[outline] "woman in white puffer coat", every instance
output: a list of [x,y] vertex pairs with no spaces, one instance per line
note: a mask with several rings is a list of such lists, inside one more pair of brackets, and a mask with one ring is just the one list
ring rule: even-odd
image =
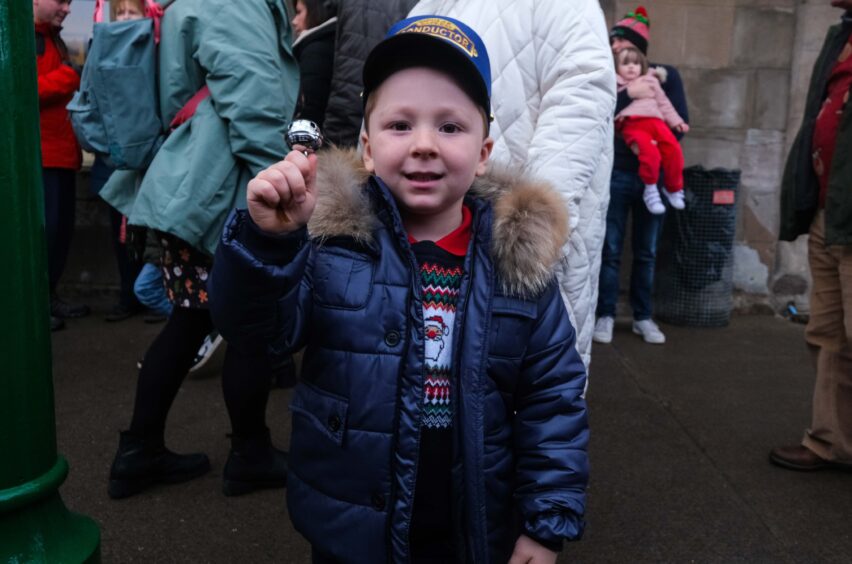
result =
[[552,183],[568,205],[571,236],[563,251],[564,256],[559,273],[562,296],[577,331],[577,347],[587,368],[589,364],[607,207],[613,152],[613,114],[616,96],[615,76],[605,20],[597,0],[420,0],[408,15],[438,14],[452,17],[468,23],[483,38],[490,56],[492,76],[492,110],[495,118],[490,131],[495,143],[492,159]]

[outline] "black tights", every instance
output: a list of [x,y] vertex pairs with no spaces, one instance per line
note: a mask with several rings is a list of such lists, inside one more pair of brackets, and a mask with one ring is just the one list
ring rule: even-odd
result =
[[[130,427],[131,433],[142,436],[162,439],[169,410],[198,350],[204,339],[213,329],[209,312],[204,310],[175,307],[165,326],[147,351],[138,379],[133,415]],[[222,377],[222,387],[234,434],[243,437],[257,436],[266,432],[265,413],[270,388],[271,372],[267,355],[251,356],[240,353],[233,347],[228,347]]]
[[222,388],[225,402],[231,422],[233,434],[242,437],[255,437],[266,433],[265,414],[271,386],[272,370],[268,355],[251,355],[242,353],[235,347],[229,346],[225,355],[222,379]]

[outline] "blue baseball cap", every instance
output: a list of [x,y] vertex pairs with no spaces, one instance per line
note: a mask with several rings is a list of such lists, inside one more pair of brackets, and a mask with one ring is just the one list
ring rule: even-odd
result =
[[365,105],[369,96],[390,75],[406,68],[424,66],[448,73],[474,102],[485,110],[485,116],[491,117],[490,103],[491,77],[489,57],[484,43],[476,32],[464,23],[452,18],[434,15],[425,15],[408,18],[393,25],[383,40],[372,49],[365,62],[363,70],[363,101]]

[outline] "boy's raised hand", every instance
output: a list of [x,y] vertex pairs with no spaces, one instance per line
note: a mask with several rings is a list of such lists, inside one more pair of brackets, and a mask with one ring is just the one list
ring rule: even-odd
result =
[[317,157],[314,153],[307,156],[298,150],[293,150],[284,159],[262,171],[247,184],[247,207],[251,218],[260,229],[268,233],[281,234],[292,232],[306,225],[312,214],[316,203],[315,183],[316,179]]
[[526,536],[522,534],[516,542],[513,552],[508,564],[555,564],[557,557],[557,553],[550,550]]

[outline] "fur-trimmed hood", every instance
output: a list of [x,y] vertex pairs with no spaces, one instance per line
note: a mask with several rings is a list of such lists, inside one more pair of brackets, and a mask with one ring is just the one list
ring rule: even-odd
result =
[[[560,196],[548,183],[529,179],[493,163],[484,176],[476,179],[470,191],[471,196],[491,202],[494,212],[492,242],[492,255],[504,291],[525,297],[537,295],[553,277],[554,266],[560,259],[563,246],[568,238],[568,215],[566,207]],[[369,176],[356,152],[352,150],[331,149],[320,154],[317,179],[317,205],[308,226],[311,237],[320,242],[333,237],[350,237],[367,245],[373,241],[373,233],[378,226],[378,218],[363,187]]]

